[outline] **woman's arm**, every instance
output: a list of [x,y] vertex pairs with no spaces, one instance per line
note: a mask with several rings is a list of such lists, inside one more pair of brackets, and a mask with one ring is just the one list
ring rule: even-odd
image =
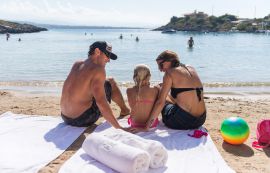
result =
[[172,84],[172,79],[169,73],[165,73],[164,77],[163,78],[163,84],[157,100],[151,112],[149,119],[148,119],[146,128],[149,129],[153,122],[158,116],[161,112],[165,104],[166,99],[171,88]]

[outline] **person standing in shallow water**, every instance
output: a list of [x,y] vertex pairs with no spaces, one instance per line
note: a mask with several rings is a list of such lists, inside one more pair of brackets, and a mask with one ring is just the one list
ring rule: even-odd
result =
[[121,34],[120,33],[119,39],[123,39],[123,35]]
[[6,41],[8,41],[10,37],[10,34],[8,33],[6,33]]
[[113,78],[106,79],[106,75],[105,68],[106,64],[112,60],[116,60],[117,56],[113,53],[111,45],[106,42],[102,41],[98,41],[93,43],[90,47],[88,54],[88,58],[83,61],[79,61],[75,62],[68,76],[63,85],[62,94],[60,103],[61,111],[61,115],[64,122],[70,125],[77,126],[89,126],[96,122],[101,115],[115,128],[120,128],[126,130],[126,129],[121,127],[114,116],[109,104],[112,100],[119,106],[121,110],[120,115],[125,115],[129,114],[130,110],[126,105],[122,96],[119,88],[117,84]]
[[150,117],[147,122],[147,126],[144,128],[136,128],[130,129],[131,132],[148,131],[150,127],[161,112],[162,115],[162,120],[167,127],[174,129],[195,129],[203,125],[206,119],[206,108],[203,95],[203,88],[202,83],[197,73],[193,67],[185,65],[180,63],[178,55],[172,51],[166,50],[159,55],[156,60],[160,71],[165,72],[161,89],[159,96],[155,104]]
[[189,37],[191,38],[188,40],[188,46],[189,48],[193,48],[194,42],[193,37]]

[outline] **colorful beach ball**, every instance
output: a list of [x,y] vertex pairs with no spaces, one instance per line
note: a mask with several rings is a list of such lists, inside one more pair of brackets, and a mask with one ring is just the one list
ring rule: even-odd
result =
[[221,134],[225,142],[235,145],[237,145],[241,144],[245,142],[249,136],[250,130],[249,132],[249,127],[246,121],[239,117],[231,117],[224,120],[221,125]]

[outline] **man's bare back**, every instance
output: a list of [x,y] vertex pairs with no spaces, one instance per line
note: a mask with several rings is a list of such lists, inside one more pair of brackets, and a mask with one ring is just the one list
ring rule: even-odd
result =
[[88,58],[84,61],[79,61],[74,64],[63,86],[60,107],[61,105],[61,114],[64,121],[68,124],[76,126],[87,126],[92,124],[99,118],[100,114],[116,128],[121,128],[114,116],[108,102],[112,99],[119,105],[122,113],[129,113],[129,110],[126,106],[120,91],[114,80],[106,81],[106,77],[105,66],[111,59],[115,60],[117,56],[111,52],[111,47],[108,43],[104,42],[96,42],[91,45],[88,55]]
[[88,59],[84,61],[79,61],[74,64],[69,75],[64,83],[62,92],[61,105],[61,109],[62,113],[68,117],[72,118],[76,118],[78,117],[85,111],[92,106],[92,102],[93,96],[90,86],[91,86],[91,81],[93,77],[97,72],[100,67],[99,65],[94,64],[90,62],[90,59]]

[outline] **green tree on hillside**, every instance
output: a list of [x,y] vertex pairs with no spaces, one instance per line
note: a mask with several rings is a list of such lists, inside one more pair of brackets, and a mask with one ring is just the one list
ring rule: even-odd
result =
[[173,29],[181,31],[196,31],[203,32],[207,31],[211,32],[224,31],[229,31],[233,29],[231,28],[235,28],[240,31],[247,32],[255,32],[260,29],[270,29],[270,13],[269,15],[264,17],[264,18],[246,20],[241,22],[239,21],[238,20],[237,16],[229,14],[226,14],[218,17],[214,16],[209,16],[206,14],[202,12],[197,12],[195,11],[194,13],[186,14],[182,17],[177,18],[179,17],[174,16],[171,18],[169,23],[164,26],[158,28],[154,30],[156,30]]
[[175,16],[173,16],[170,21],[173,25],[174,24],[178,21],[178,18]]

